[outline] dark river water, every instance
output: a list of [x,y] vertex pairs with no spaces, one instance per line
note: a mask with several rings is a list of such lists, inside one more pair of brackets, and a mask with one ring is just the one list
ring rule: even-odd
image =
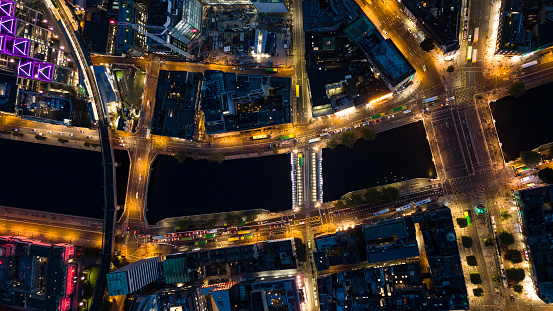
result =
[[521,98],[515,98],[511,96],[501,99],[491,104],[492,113],[496,122],[496,126],[506,161],[515,160],[519,155],[520,151],[533,149],[545,144],[553,141],[553,99],[550,88],[553,88],[553,82],[539,87],[528,90]]
[[[148,209],[147,216],[150,224],[169,217],[261,208],[276,211],[289,210],[292,203],[290,154],[226,161],[221,164],[211,163],[204,160],[179,163],[171,156],[158,156],[154,163],[148,194]],[[100,153],[74,149],[0,139],[0,158],[3,164],[3,177],[0,181],[0,205],[98,218],[103,218],[103,175]],[[323,176],[325,201],[336,199],[350,191],[417,177],[434,177],[435,173],[422,122],[413,124],[378,134],[374,142],[359,140],[351,150],[341,146],[334,150],[324,149],[323,154]],[[118,196],[118,204],[123,206],[128,174],[128,157],[125,151],[116,151]]]
[[[103,218],[104,195],[103,190],[103,170],[100,153],[96,152],[9,140],[0,139],[0,160],[3,165],[2,172],[3,178],[0,179],[0,205],[42,211],[97,218]],[[116,169],[118,189],[118,204],[122,206],[124,202],[129,165],[128,152],[115,150],[115,161],[120,164]]]
[[336,200],[348,192],[409,179],[429,177],[433,179],[436,175],[435,168],[433,163],[431,153],[422,122],[418,122],[377,134],[376,140],[369,142],[359,138],[353,149],[341,146],[333,150],[323,149],[323,196],[325,201]]
[[292,204],[291,189],[291,170],[289,153],[280,155],[225,161],[221,164],[209,162],[205,160],[193,161],[186,161],[180,164],[171,156],[161,155],[157,157],[153,165],[153,170],[150,181],[148,196],[148,210],[147,215],[149,223],[154,223],[168,217],[194,215],[237,210],[260,209],[265,209],[277,211],[290,209]]
[[103,218],[103,178],[102,163],[100,153],[89,151],[31,143],[0,139],[0,160],[2,164],[2,178],[0,178],[0,205],[14,207],[51,212],[98,218]]

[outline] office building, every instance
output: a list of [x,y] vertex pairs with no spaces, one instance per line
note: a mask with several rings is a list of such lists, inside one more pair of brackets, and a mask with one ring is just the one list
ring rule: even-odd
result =
[[85,13],[83,33],[83,41],[89,53],[108,54],[114,54],[116,50],[115,43],[117,36],[117,25],[109,21],[115,21],[119,18],[117,12],[109,11],[102,7],[93,7],[91,8],[87,8]]
[[238,131],[282,124],[290,122],[291,79],[282,77],[251,75],[247,75],[209,70],[204,73],[204,80],[202,90],[201,110],[203,111],[206,131],[209,135],[234,131]]
[[[116,30],[117,32],[115,48],[115,53],[109,53],[119,55],[123,54],[131,56],[141,56],[146,50],[146,35],[128,26],[118,25]],[[146,25],[147,19],[147,9],[145,4],[139,3],[132,0],[122,0],[118,12],[118,21],[128,22],[139,25]]]
[[108,292],[110,296],[125,295],[133,293],[145,286],[161,278],[161,257],[155,257],[146,259],[142,259],[107,274],[107,280]]
[[460,48],[459,41],[459,32],[461,21],[461,16],[462,0],[427,1],[415,0],[404,0],[399,4],[402,4],[403,11],[424,33],[428,35],[433,39],[444,55],[448,55],[454,53]]
[[251,2],[260,13],[287,13],[288,9],[287,5],[289,5],[289,1],[279,0],[251,0]]
[[127,54],[133,56],[140,56],[145,52],[146,36],[142,33],[129,26],[118,25],[117,22],[124,22],[139,25],[145,25],[148,17],[146,5],[132,0],[121,0],[119,1],[104,1],[102,5],[90,6],[86,9],[85,18],[85,22],[83,30],[83,40],[85,45],[90,53],[116,55]]
[[208,310],[221,311],[231,311],[235,310],[234,305],[231,300],[234,300],[233,297],[238,295],[238,286],[236,286],[237,282],[230,281],[228,282],[218,283],[214,284],[210,284],[202,286],[199,290],[200,295],[204,296],[205,302]]
[[249,0],[204,0],[204,2],[208,5],[214,6],[221,5],[225,6],[232,5],[251,5],[253,1]]
[[0,111],[4,113],[15,114],[16,110],[16,101],[18,89],[17,84],[17,76],[4,71],[0,71]]
[[375,263],[414,257],[419,256],[418,244],[416,240],[415,227],[411,216],[397,219],[381,221],[363,226],[363,230],[367,251],[367,259],[368,263]]
[[519,207],[519,221],[522,225],[522,231],[527,250],[526,255],[531,267],[530,277],[531,277],[537,294],[544,302],[549,303],[553,302],[553,256],[551,250],[553,247],[553,185],[549,185],[535,188],[515,191],[515,197]]
[[366,247],[364,241],[363,234],[361,226],[357,226],[346,230],[320,236],[315,238],[315,244],[316,250],[313,254],[315,265],[318,271],[326,270],[333,266],[339,265],[356,264],[366,260]]
[[466,286],[461,263],[456,235],[452,219],[451,211],[448,207],[436,210],[414,214],[412,217],[414,222],[418,227],[423,236],[425,255],[427,260],[427,264],[421,264],[421,272],[430,274],[431,278],[432,286],[431,294],[437,297],[442,297],[446,300],[445,305],[451,310],[455,310],[468,309],[469,305]]
[[167,284],[171,284],[184,283],[191,281],[193,277],[192,273],[192,269],[189,268],[187,254],[185,253],[168,254],[163,262],[163,275]]
[[51,311],[66,311],[71,309],[71,297],[74,292],[75,287],[76,267],[72,262],[74,255],[74,246],[67,244],[50,244],[35,240],[21,237],[10,237],[2,236],[0,240],[0,293],[1,299],[0,304],[17,308],[33,309]]
[[[469,306],[465,282],[450,210],[446,208],[418,213],[411,216],[363,225],[363,234],[366,245],[368,269],[357,269],[358,265],[351,265],[352,269],[339,273],[327,274],[317,279],[320,309],[323,311],[342,310],[352,310],[356,311],[369,310],[467,310]],[[340,244],[333,246],[334,242],[317,243],[317,248],[340,250]],[[328,269],[324,256],[314,258],[318,270],[322,267]],[[419,242],[424,244],[418,245],[416,237],[417,230],[424,238]],[[418,252],[424,246],[424,252]],[[343,265],[340,269],[348,269]],[[316,260],[323,260],[319,264]]]
[[171,287],[169,288],[161,289],[154,293],[149,295],[136,295],[135,297],[134,308],[130,309],[133,311],[165,311],[169,310],[174,311],[206,311],[205,297],[200,294],[200,287],[189,287],[185,288],[181,287]]
[[252,311],[277,311],[281,310],[292,311],[300,311],[305,295],[305,293],[302,287],[302,280],[300,275],[299,277],[293,278],[266,280],[258,280],[253,282],[251,286],[252,289],[250,293],[251,305]]
[[553,4],[549,3],[544,3],[540,5],[528,5],[525,1],[519,0],[506,0],[501,2],[501,11],[496,43],[496,54],[508,56],[519,55],[524,55],[553,46],[553,36],[551,31],[553,30]]
[[153,134],[174,137],[191,140],[195,138],[196,132],[196,118],[201,84],[203,77],[202,73],[197,73],[182,71],[160,71],[158,78],[157,87],[155,98],[154,114],[152,119],[151,130]]
[[[149,33],[178,48],[185,51],[192,40],[198,36],[201,30],[202,12],[202,3],[198,0],[162,0],[160,1],[150,2],[148,10],[148,25],[166,28],[157,30],[154,28],[148,28]],[[170,49],[151,38],[147,38],[147,43],[149,52],[167,56],[179,56]]]
[[283,13],[287,13],[291,5],[291,0],[203,0],[207,5],[214,6],[236,6],[234,5],[243,6],[247,5],[249,6],[253,6],[261,13],[271,13],[276,14]]
[[344,31],[350,40],[360,47],[375,70],[380,74],[380,78],[384,81],[390,90],[394,92],[399,92],[408,87],[415,76],[416,71],[391,40],[383,37],[366,15],[362,15],[346,27]]

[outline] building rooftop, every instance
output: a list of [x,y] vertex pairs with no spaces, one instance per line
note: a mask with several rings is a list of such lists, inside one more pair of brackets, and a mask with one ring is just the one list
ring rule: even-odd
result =
[[76,268],[70,261],[74,255],[74,246],[66,244],[51,244],[21,237],[10,237],[2,236],[0,240],[0,292],[3,296],[2,304],[35,309],[53,311],[66,311],[70,309],[71,297],[75,289],[73,279],[76,275]]
[[86,46],[89,53],[97,53],[104,54],[108,52],[108,38],[110,26],[110,20],[117,20],[117,13],[108,11],[102,8],[96,7],[88,8],[85,14],[85,22],[83,30],[83,37],[84,45]]
[[246,75],[207,70],[204,75],[201,108],[204,113],[206,132],[210,134],[232,131],[236,131],[286,123],[290,122],[290,93],[291,79],[282,77]]
[[415,17],[424,28],[434,39],[440,47],[443,53],[448,53],[459,49],[459,32],[461,21],[461,16],[462,0],[427,1],[415,0],[405,0],[401,2]]
[[0,111],[14,114],[16,111],[16,99],[18,87],[17,84],[17,75],[1,72],[0,73]]
[[363,232],[367,249],[367,259],[369,263],[382,262],[419,256],[419,252],[415,234],[415,227],[411,217],[406,217],[397,219],[380,221],[363,226]]
[[381,35],[373,24],[366,15],[362,15],[345,29],[345,33],[351,41],[359,45],[366,54],[370,62],[375,66],[392,88],[394,88],[407,79],[415,74],[415,70],[408,61],[390,39],[386,39]]
[[195,122],[196,110],[198,106],[198,96],[200,83],[203,77],[201,73],[183,72],[161,71],[159,75],[156,94],[156,100],[154,108],[154,116],[152,120],[152,133],[159,135],[188,139],[193,140],[195,133]]
[[55,96],[44,93],[39,93],[21,90],[20,89],[17,103],[17,107],[19,113],[22,117],[45,122],[64,125],[71,125],[71,120],[72,110],[71,99],[68,98]]
[[521,55],[549,47],[553,45],[553,35],[551,35],[553,20],[553,7],[552,2],[540,4],[529,4],[521,0],[506,0],[503,3],[499,27],[496,50],[496,54],[511,55]]
[[364,261],[366,257],[365,250],[365,243],[363,239],[363,235],[361,226],[356,226],[356,227],[343,231],[341,231],[331,234],[319,236],[315,238],[316,253],[314,251],[314,259],[317,269],[321,271],[328,269],[332,266],[344,264],[355,264]]
[[194,269],[200,267],[205,267],[201,275],[195,276],[198,278],[219,275],[220,272],[218,268],[220,264],[233,263],[231,270],[231,275],[245,275],[252,273],[263,271],[294,269],[297,267],[292,239],[284,239],[253,244],[236,246],[189,252],[187,252],[189,268]]
[[334,31],[345,25],[363,13],[354,0],[328,0],[324,1],[316,0],[307,0],[302,2],[303,10],[303,25],[304,31],[314,31],[323,32]]
[[527,241],[531,258],[530,262],[534,271],[532,275],[538,289],[538,294],[543,301],[550,303],[553,299],[553,257],[551,251],[553,244],[553,185],[549,185],[515,192],[515,196],[520,207],[523,225],[523,233]]

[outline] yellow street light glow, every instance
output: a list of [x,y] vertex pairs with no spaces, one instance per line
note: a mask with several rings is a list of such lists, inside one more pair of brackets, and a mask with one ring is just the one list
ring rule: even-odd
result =
[[336,112],[335,115],[339,116],[343,116],[351,113],[355,111],[355,106],[349,108]]
[[393,93],[390,92],[390,93],[384,95],[375,99],[371,100],[367,105],[367,107],[368,107],[373,104],[390,98],[393,97]]

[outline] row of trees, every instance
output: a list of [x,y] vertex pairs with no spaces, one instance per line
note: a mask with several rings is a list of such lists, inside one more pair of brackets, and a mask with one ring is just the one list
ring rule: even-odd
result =
[[367,204],[371,206],[374,206],[385,203],[390,203],[398,201],[401,197],[398,189],[392,186],[388,186],[380,189],[371,188],[364,191],[363,193],[359,192],[355,192],[348,195],[345,199],[345,205],[342,200],[338,200],[335,204],[335,207],[339,209],[345,206],[354,208],[363,204]]
[[[186,161],[198,160],[200,156],[196,153],[189,155],[183,150],[178,150],[174,156],[174,157],[178,162],[179,163]],[[207,161],[212,162],[216,162],[220,164],[226,159],[225,155],[219,152],[212,152],[207,159]]]
[[[216,226],[218,218],[211,218],[196,220],[193,221],[189,218],[183,217],[176,223],[180,230],[186,230],[192,227],[197,228],[212,228]],[[252,212],[246,214],[244,219],[243,215],[239,213],[230,213],[226,214],[224,218],[224,222],[229,226],[237,226],[243,222],[248,223],[253,223],[257,218],[259,214]]]
[[[348,131],[342,132],[340,136],[341,140],[341,144],[349,148],[353,148],[355,143],[357,139],[355,134],[352,130]],[[363,126],[360,130],[361,137],[367,141],[373,141],[376,137],[376,132],[371,128],[367,126]],[[335,149],[339,145],[337,141],[333,138],[327,142],[327,147],[331,149]]]

